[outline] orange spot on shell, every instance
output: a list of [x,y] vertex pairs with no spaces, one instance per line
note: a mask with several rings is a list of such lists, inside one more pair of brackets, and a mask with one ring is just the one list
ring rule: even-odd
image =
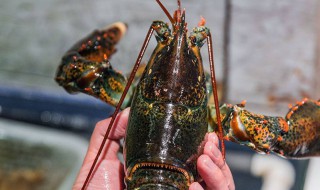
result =
[[76,68],[76,65],[71,63],[69,66],[71,69]]
[[258,127],[253,128],[257,131],[261,131],[261,129],[262,128]]
[[[288,132],[289,130],[289,126],[285,120],[284,119],[280,119],[282,120],[279,120],[279,123],[281,128],[284,132]],[[289,116],[289,114],[286,116],[289,117],[291,117],[291,115]],[[290,112],[292,115],[293,111],[292,113]]]
[[263,144],[262,147],[269,150],[270,149],[270,145],[266,144]]
[[203,26],[207,23],[206,22],[205,18],[201,16],[200,20],[198,24],[198,26]]
[[294,106],[291,110],[294,112],[295,111],[300,107],[298,106]]
[[82,44],[80,48],[79,47],[79,51],[81,51],[85,49],[86,49],[86,44]]
[[92,91],[92,89],[90,88],[84,88],[85,91],[91,93]]
[[240,104],[244,106],[246,106],[244,105],[248,102],[246,100],[242,100]]
[[290,119],[292,115],[292,114],[295,112],[291,111],[287,114],[287,119]]
[[266,120],[264,120],[259,122],[262,124],[267,124],[269,122]]
[[282,140],[283,142],[283,137],[282,136],[278,136],[277,141],[281,142]]
[[305,97],[302,101],[298,102],[297,101],[297,105],[301,106],[302,105],[307,101],[309,100],[306,98]]

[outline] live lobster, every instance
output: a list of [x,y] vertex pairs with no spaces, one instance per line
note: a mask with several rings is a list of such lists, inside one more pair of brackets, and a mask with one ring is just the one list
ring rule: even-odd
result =
[[[205,26],[205,21],[203,18],[187,37],[187,24],[185,20],[185,11],[180,9],[180,1],[178,0],[178,8],[172,17],[159,0],[156,0],[169,19],[172,25],[172,31],[167,23],[160,21],[154,21],[151,25],[130,77],[128,78],[112,68],[109,59],[115,51],[115,46],[125,33],[126,25],[120,22],[114,24],[102,30],[97,30],[73,46],[63,57],[56,76],[56,81],[69,92],[82,92],[97,97],[116,108],[99,152],[83,186],[85,188],[92,173],[111,129],[116,116],[120,109],[131,105],[131,109],[125,143],[124,152],[127,189],[187,189],[192,182],[199,179],[196,167],[196,160],[201,151],[201,143],[207,132],[216,131],[219,135],[223,155],[225,154],[223,139],[232,141],[249,147],[259,152],[266,153],[273,152],[287,158],[300,158],[320,155],[320,101],[304,99],[296,105],[291,108],[285,118],[266,116],[250,112],[244,109],[244,103],[236,105],[224,104],[219,107],[213,61],[212,37],[209,29]],[[154,32],[158,43],[147,65],[139,68],[141,61],[150,39]],[[204,43],[207,39],[211,78],[204,72],[200,50]],[[138,70],[144,70],[137,85],[132,85]],[[213,92],[214,104],[208,103],[208,97],[212,95]]]

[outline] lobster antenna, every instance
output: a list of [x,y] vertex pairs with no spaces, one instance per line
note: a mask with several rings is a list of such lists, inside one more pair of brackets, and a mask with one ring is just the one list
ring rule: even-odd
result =
[[[156,1],[162,9],[167,16],[171,23],[174,24],[174,20],[168,11],[163,5],[160,1],[161,0],[156,0]],[[180,4],[179,2],[178,5]]]
[[131,84],[132,84],[133,80],[141,62],[143,56],[147,47],[154,30],[151,26],[147,34],[142,47],[139,54],[134,66],[132,70],[129,78],[124,90],[113,114],[112,117],[100,146],[97,154],[92,164],[89,172],[81,189],[81,190],[85,190],[93,173],[98,160],[101,154],[105,144],[107,140],[114,123],[117,115],[120,110],[120,108],[129,89]]
[[213,89],[214,101],[216,112],[217,121],[219,136],[220,146],[223,158],[224,158],[225,161],[225,145],[223,139],[223,131],[220,114],[219,103],[217,91],[216,79],[215,78],[214,60],[213,56],[212,37],[210,32],[209,35],[207,37],[208,50],[209,58],[210,69],[211,79]]

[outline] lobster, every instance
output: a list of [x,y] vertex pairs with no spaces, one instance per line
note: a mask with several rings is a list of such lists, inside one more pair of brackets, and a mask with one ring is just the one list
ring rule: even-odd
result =
[[[201,143],[207,132],[218,132],[223,156],[225,157],[224,140],[228,140],[251,148],[260,153],[268,153],[273,152],[285,158],[302,158],[320,155],[320,101],[305,99],[291,107],[285,118],[267,116],[253,113],[245,109],[245,102],[235,105],[227,104],[219,105],[214,68],[212,41],[210,30],[206,26],[203,17],[196,28],[187,36],[187,24],[185,20],[185,10],[181,10],[180,1],[172,17],[160,1],[156,0],[172,24],[172,28],[166,23],[162,21],[153,21],[149,29],[133,70],[128,78],[123,75],[112,67],[109,61],[112,55],[116,50],[115,46],[125,33],[127,26],[122,22],[115,23],[104,29],[95,31],[91,34],[74,45],[63,57],[56,74],[56,81],[70,93],[81,92],[91,95],[100,99],[116,108],[97,155],[82,188],[85,189],[113,125],[117,114],[123,108],[131,106],[129,121],[124,144],[124,152],[127,189],[187,189],[192,182],[200,179],[196,166],[197,157],[202,151]],[[157,41],[157,45],[152,54],[147,65],[139,66],[153,32]],[[207,40],[210,68],[210,75],[204,72],[200,49]],[[141,76],[139,81],[135,81],[137,72]],[[208,101],[213,95],[214,104]]]

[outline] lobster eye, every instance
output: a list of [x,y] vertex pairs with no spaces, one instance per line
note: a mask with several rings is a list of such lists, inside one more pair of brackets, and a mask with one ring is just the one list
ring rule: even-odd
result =
[[190,36],[189,39],[190,37],[190,41],[192,45],[196,45],[196,41],[197,41],[195,36]]

